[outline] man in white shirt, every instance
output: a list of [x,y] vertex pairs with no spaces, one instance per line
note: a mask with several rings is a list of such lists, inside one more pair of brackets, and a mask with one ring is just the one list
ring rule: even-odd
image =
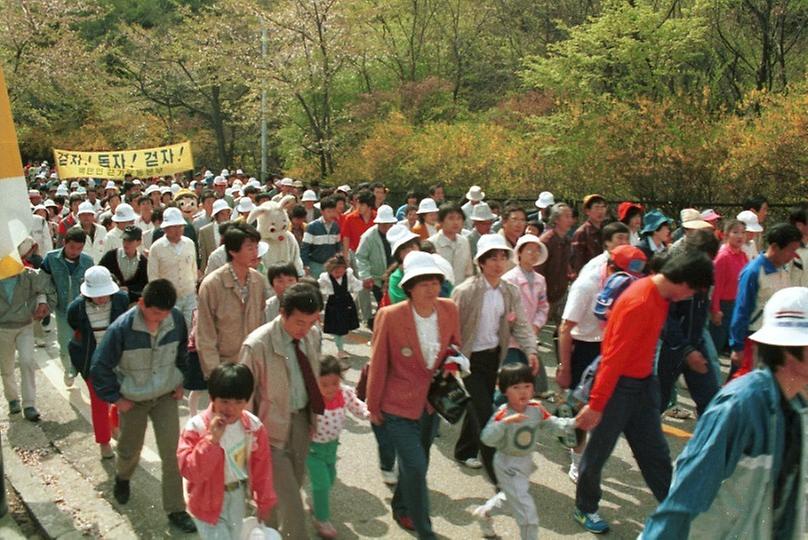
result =
[[78,221],[78,225],[86,233],[86,240],[83,252],[91,256],[95,264],[99,263],[106,250],[105,249],[106,230],[100,225],[96,223],[95,212],[92,204],[85,201],[79,205],[77,213]]
[[198,240],[198,244],[201,268],[204,273],[210,255],[221,244],[220,224],[230,221],[232,210],[224,199],[219,199],[214,202],[211,209],[211,214],[212,222],[202,227],[199,231]]
[[[603,338],[604,324],[593,314],[598,295],[607,277],[607,266],[610,252],[619,246],[629,244],[629,228],[621,222],[614,222],[605,226],[602,231],[606,250],[589,261],[582,269],[578,277],[570,287],[559,330],[558,343],[559,365],[556,377],[557,383],[562,389],[575,388],[578,384],[584,371],[600,353],[600,344]],[[580,432],[579,445],[570,451],[571,463],[568,474],[573,483],[578,481],[578,466],[586,444],[585,432]]]
[[177,292],[177,300],[175,307],[181,311],[190,329],[193,311],[196,307],[196,284],[198,276],[195,243],[190,239],[183,236],[186,223],[180,210],[174,207],[169,207],[164,211],[161,226],[164,236],[153,242],[149,251],[148,262],[148,273],[149,281],[162,278],[166,279],[172,283]]
[[464,225],[465,216],[461,208],[454,204],[444,204],[439,210],[439,221],[442,229],[428,239],[434,246],[437,253],[451,264],[453,271],[455,284],[459,284],[472,275],[473,271],[470,246],[467,238],[460,234]]

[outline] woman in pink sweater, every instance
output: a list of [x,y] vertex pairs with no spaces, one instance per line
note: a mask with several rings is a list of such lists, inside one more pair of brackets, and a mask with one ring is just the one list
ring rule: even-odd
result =
[[724,237],[725,241],[714,261],[714,275],[715,283],[711,301],[709,330],[715,346],[719,354],[725,350],[728,343],[729,327],[736,297],[739,277],[740,272],[748,262],[748,257],[742,248],[745,241],[745,226],[743,222],[736,220],[730,220],[724,226]]

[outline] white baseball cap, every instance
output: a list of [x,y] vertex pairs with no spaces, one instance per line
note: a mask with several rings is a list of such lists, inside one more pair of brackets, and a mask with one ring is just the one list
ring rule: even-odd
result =
[[256,208],[255,204],[252,201],[249,197],[242,197],[239,201],[238,206],[237,204],[236,211],[239,213],[245,213],[250,212]]
[[396,224],[387,231],[386,238],[391,247],[391,254],[395,255],[395,254],[400,247],[414,239],[420,238],[419,235],[412,232],[405,225]]
[[345,184],[344,184],[337,187],[336,191],[342,192],[348,194],[352,191],[349,185]]
[[204,178],[209,178],[214,176],[214,174],[209,170],[205,170],[204,174],[203,175]]
[[213,181],[214,186],[215,185],[226,185],[228,184],[227,179],[222,176],[216,176]]
[[288,187],[294,187],[294,180],[290,178],[286,177],[282,179],[281,180],[279,185],[281,186]]
[[[85,201],[80,204],[77,211],[77,215],[86,214],[91,214],[95,215],[95,209],[92,203]],[[47,206],[47,201],[46,204]]]
[[170,191],[172,194],[176,194],[177,193],[182,189],[180,185],[175,183],[172,183],[170,187]]
[[439,210],[433,198],[423,198],[419,203],[417,214],[423,214],[427,213],[438,212]]
[[778,346],[808,346],[808,287],[789,287],[775,292],[766,304],[763,313],[763,325],[758,331],[749,336],[751,340],[761,343]]
[[226,177],[225,178],[230,176],[230,173],[228,169],[223,169],[220,174],[222,177]]
[[110,180],[106,183],[104,190],[113,189],[115,189],[117,192],[118,188],[114,181]]
[[376,216],[373,223],[380,224],[399,223],[395,216],[392,208],[388,205],[383,205],[378,208]]
[[226,200],[222,199],[217,199],[213,204],[211,212],[211,217],[213,217],[220,212],[224,210],[231,210],[231,209]]
[[546,208],[555,204],[554,197],[552,193],[548,191],[540,192],[539,198],[536,200],[535,205],[538,208],[542,209]]
[[753,212],[749,210],[746,210],[739,213],[736,218],[745,224],[747,232],[762,232],[763,229],[759,222],[757,215]]
[[244,174],[243,170],[241,169],[237,169],[236,171],[236,175],[239,176],[243,176]]
[[172,193],[171,188],[167,186],[160,186],[159,190],[161,194],[162,195],[168,193]]
[[318,200],[317,195],[313,190],[305,190],[301,198],[301,202],[305,202],[309,201],[314,202]]
[[444,271],[440,267],[433,256],[429,253],[418,251],[413,251],[408,253],[403,262],[403,276],[400,282],[401,286],[413,278],[425,275],[431,275],[438,276],[445,279]]
[[137,217],[131,205],[124,203],[117,205],[114,215],[112,217],[112,221],[117,223],[124,222],[134,221]]
[[173,226],[185,226],[186,224],[181,211],[175,207],[169,207],[164,211],[163,216],[163,220],[161,224],[162,229]]
[[480,201],[485,198],[485,194],[482,190],[480,186],[474,185],[469,188],[467,193],[465,194],[465,198],[471,201]]
[[80,287],[81,294],[86,297],[93,298],[108,296],[120,291],[118,285],[113,281],[111,273],[106,267],[100,266],[92,266],[86,270],[83,281]]
[[160,186],[154,184],[147,187],[144,192],[144,195],[149,195],[152,193],[156,192],[160,193]]
[[510,255],[512,254],[513,250],[508,244],[503,236],[499,234],[486,234],[481,236],[478,241],[477,248],[478,250],[474,258],[475,262],[484,254],[493,250],[504,250]]
[[518,262],[518,254],[523,245],[530,243],[536,244],[539,246],[540,252],[539,259],[536,265],[540,265],[546,261],[549,255],[547,247],[541,241],[538,237],[532,234],[525,234],[519,238],[514,249],[514,258],[515,262]]

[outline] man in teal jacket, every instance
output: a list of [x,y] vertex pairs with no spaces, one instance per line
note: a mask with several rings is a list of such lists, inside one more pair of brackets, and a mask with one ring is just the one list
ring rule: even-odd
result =
[[806,434],[808,427],[808,409],[801,393],[808,384],[808,288],[792,286],[774,294],[764,308],[764,322],[762,328],[749,337],[758,344],[759,357],[764,367],[732,382],[717,394],[698,423],[693,437],[677,460],[675,476],[667,497],[647,521],[641,539],[715,538],[794,539],[803,538],[805,527],[805,479],[808,456],[806,449]]
[[92,257],[82,252],[86,242],[86,234],[80,227],[74,227],[67,230],[63,247],[47,253],[41,267],[42,271],[50,275],[57,294],[57,302],[55,311],[57,326],[57,335],[60,357],[64,371],[64,384],[68,387],[72,386],[77,372],[70,361],[69,356],[69,345],[73,331],[67,321],[67,309],[71,302],[80,295],[80,288],[86,270],[94,265]]

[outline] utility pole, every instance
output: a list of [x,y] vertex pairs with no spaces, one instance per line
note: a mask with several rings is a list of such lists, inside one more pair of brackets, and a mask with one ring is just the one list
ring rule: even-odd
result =
[[[267,178],[267,130],[266,103],[267,99],[265,82],[263,76],[261,79],[262,88],[261,95],[261,176],[260,180],[263,185]],[[261,51],[264,65],[266,64],[267,46],[267,31],[265,23],[261,18]]]

